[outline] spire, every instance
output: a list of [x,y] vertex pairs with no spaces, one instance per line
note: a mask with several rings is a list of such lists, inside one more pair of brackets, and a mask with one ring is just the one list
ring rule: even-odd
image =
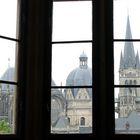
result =
[[124,60],[123,55],[121,50],[120,61],[120,69],[123,69],[124,67]]
[[[127,41],[126,40],[124,47],[124,68],[126,68],[130,67],[135,68],[136,62],[134,49],[133,42]],[[127,17],[127,21],[126,34],[125,39],[132,39],[131,29],[130,25],[129,16]]]
[[140,69],[140,65],[139,58],[139,54],[137,50],[136,59],[136,68],[139,69]]
[[127,23],[126,32],[125,39],[132,39],[132,36],[130,24],[129,16],[127,16]]

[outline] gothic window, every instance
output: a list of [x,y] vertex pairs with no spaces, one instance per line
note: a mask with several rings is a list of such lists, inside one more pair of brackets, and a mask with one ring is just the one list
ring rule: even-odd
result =
[[128,104],[127,103],[127,99],[128,98],[124,97],[124,105]]
[[132,93],[132,88],[129,88],[129,93]]
[[82,117],[80,119],[80,125],[83,126],[85,125],[85,119],[86,118]]
[[125,85],[128,85],[128,80],[125,80]]
[[70,118],[68,116],[68,122],[70,125]]
[[134,81],[134,85],[137,85],[137,81],[135,79]]
[[129,104],[132,104],[132,99],[133,98],[129,97]]

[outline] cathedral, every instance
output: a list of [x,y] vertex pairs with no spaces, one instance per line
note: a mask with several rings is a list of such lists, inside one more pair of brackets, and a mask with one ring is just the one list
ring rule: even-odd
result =
[[[64,134],[65,133],[92,133],[92,121],[93,123],[92,104],[93,106],[92,100],[93,92],[91,86],[92,88],[92,69],[88,65],[88,57],[84,51],[79,57],[79,66],[78,66],[70,72],[66,78],[66,85],[64,90],[57,88],[52,88],[51,91],[51,133],[60,133]],[[121,87],[119,87],[118,96],[114,104],[116,104],[115,109],[115,113],[117,113],[118,118],[115,118],[115,133],[136,133],[140,134],[140,88],[135,86],[140,85],[140,69],[139,52],[134,50],[134,45],[133,41],[125,41],[124,46],[124,50],[122,50],[120,54],[119,77],[119,85],[124,85]],[[9,124],[11,128],[13,125],[13,120],[15,96],[16,90],[14,86],[5,84],[0,84],[0,120],[6,120]],[[1,79],[5,79],[10,81],[14,81],[14,68],[8,68]],[[131,26],[129,16],[127,18],[126,32],[125,39],[132,39]],[[55,81],[52,80],[51,83],[52,87],[56,87]]]
[[[71,71],[67,77],[66,82],[66,88],[63,92],[55,88],[51,92],[51,132],[54,133],[92,133],[92,120],[94,115],[92,113],[92,93],[93,93],[91,88],[83,88],[82,86],[92,86],[92,69],[88,67],[88,58],[84,52],[79,56],[79,67],[78,67]],[[140,89],[133,86],[140,85],[140,71],[139,52],[135,53],[133,41],[125,41],[124,45],[124,49],[120,55],[119,78],[119,85],[123,85],[127,87],[120,87],[118,92],[118,96],[114,104],[118,104],[115,107],[115,113],[117,113],[118,118],[115,118],[115,133],[136,133],[140,134]],[[129,16],[127,18],[126,32],[125,39],[132,39],[132,36],[130,23]],[[52,86],[55,86],[55,82],[52,80]]]
[[[84,52],[80,55],[79,60],[79,67],[76,68],[70,72],[66,80],[66,86],[69,87],[65,89],[63,94],[61,90],[52,89],[51,97],[52,96],[51,106],[52,132],[55,133],[91,133],[92,127],[92,89],[90,88],[84,88],[81,86],[91,86],[92,84],[92,69],[88,67],[88,58],[87,56]],[[52,80],[52,85],[56,85],[55,84]]]
[[[133,42],[129,41],[126,41],[124,45],[124,49],[123,54],[121,51],[120,58],[119,77],[119,85],[129,85],[129,86],[124,88],[125,87],[119,88],[118,100],[117,98],[116,100],[117,106],[115,109],[115,110],[118,114],[118,118],[116,120],[116,132],[119,133],[125,133],[129,128],[129,133],[140,133],[140,125],[139,121],[140,117],[140,88],[132,87],[131,86],[140,85],[140,68],[139,55],[138,50],[135,54],[134,46]],[[125,39],[132,39],[132,36],[130,23],[129,16],[127,18],[126,34]]]

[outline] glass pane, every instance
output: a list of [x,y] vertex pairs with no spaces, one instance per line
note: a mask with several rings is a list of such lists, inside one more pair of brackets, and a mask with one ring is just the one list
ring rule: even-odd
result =
[[16,86],[8,84],[0,84],[0,134],[14,134],[15,132],[15,107],[16,91]]
[[[129,17],[129,23],[131,28],[132,34],[132,38],[135,39],[140,39],[140,27],[139,29],[140,21],[140,15],[139,17],[140,9],[140,1],[138,0],[114,0],[114,38],[117,39],[123,39],[127,38],[125,36],[126,32],[126,28],[128,20]],[[131,39],[130,37],[129,39]]]
[[54,44],[52,47],[52,78],[55,82],[57,86],[88,86],[92,85],[92,72],[91,68],[92,64],[92,44],[90,43],[77,43],[75,44]]
[[61,41],[80,40],[91,40],[92,38],[92,2],[90,1],[80,1],[76,2],[54,2],[53,5],[53,33],[52,40],[55,41]]
[[13,37],[11,38],[16,38],[16,34],[17,18],[17,0],[0,0],[0,20],[1,18],[0,25],[0,35],[4,36]]
[[[92,89],[90,88],[72,88],[60,89],[52,88],[51,93],[51,133],[64,134],[80,133],[83,134],[88,133],[92,133]],[[54,81],[51,82],[54,84]]]
[[3,39],[0,39],[0,67],[1,65],[0,70],[0,80],[12,81],[16,81],[16,60],[15,62],[17,55],[17,51],[16,42]]
[[[140,79],[139,81],[140,73],[140,62],[139,58],[140,50],[140,42],[115,42],[114,45],[114,81],[115,79],[114,83],[116,84],[125,85],[129,85],[132,83],[128,82],[128,81],[136,79],[137,81],[137,85],[140,85]],[[133,82],[132,84],[134,84]]]
[[140,134],[140,101],[140,88],[129,87],[127,88],[115,88],[115,133],[118,134]]

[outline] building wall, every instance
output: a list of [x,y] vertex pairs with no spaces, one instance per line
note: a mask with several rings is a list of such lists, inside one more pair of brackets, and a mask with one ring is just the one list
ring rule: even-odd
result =
[[[69,96],[72,98],[68,99],[67,100],[67,116],[69,119],[69,121],[70,125],[75,126],[81,126],[81,122],[83,117],[85,122],[84,122],[83,126],[90,127],[92,126],[92,100],[87,91],[82,89],[79,89],[76,97],[73,97]],[[69,89],[68,91],[68,94],[71,93]]]

